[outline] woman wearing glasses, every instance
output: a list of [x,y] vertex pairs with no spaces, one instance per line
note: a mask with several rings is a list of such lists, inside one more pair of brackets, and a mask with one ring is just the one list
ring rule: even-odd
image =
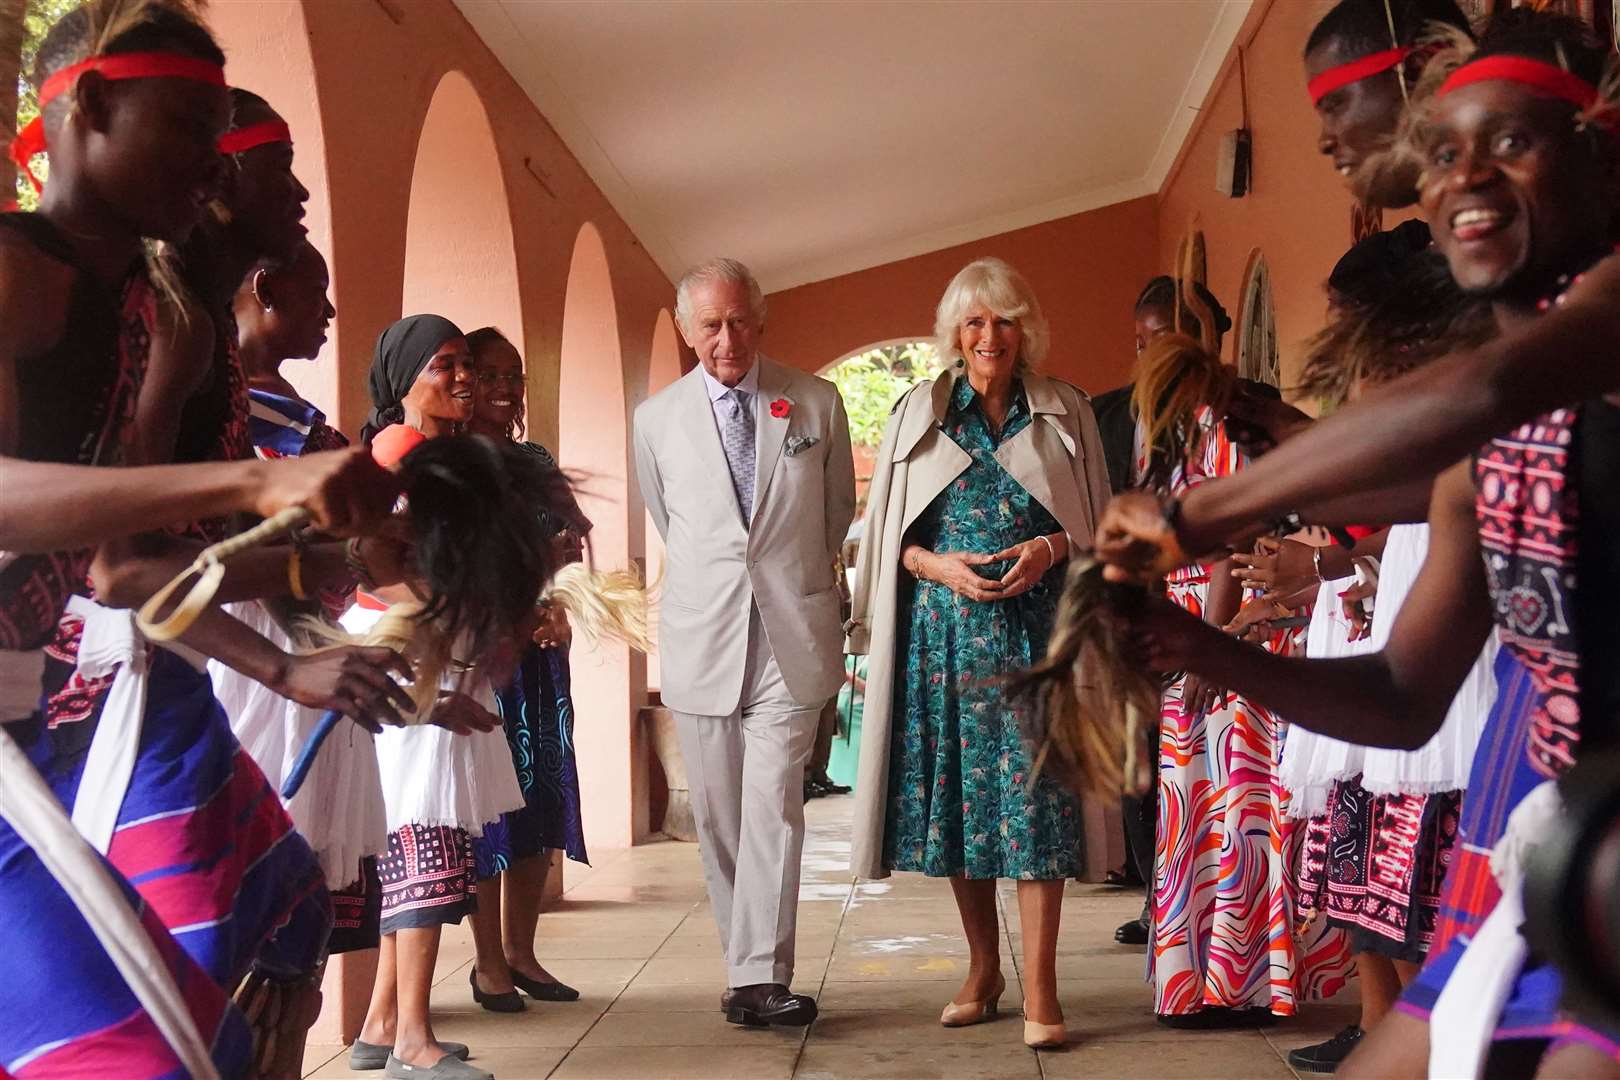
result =
[[[574,1001],[579,993],[553,978],[535,957],[534,944],[540,904],[553,850],[563,850],[571,860],[586,862],[575,755],[568,655],[571,633],[564,609],[550,606],[519,664],[512,684],[499,693],[500,709],[525,805],[509,813],[476,844],[480,903],[472,921],[477,951],[474,987],[477,1001],[491,1011],[519,1011],[525,1007],[518,989],[541,1001]],[[476,374],[473,415],[466,428],[471,433],[516,441],[555,468],[553,456],[539,444],[524,441],[525,381],[522,359],[514,346],[493,326],[467,334]],[[566,561],[578,561],[591,523],[573,503],[549,525]]]

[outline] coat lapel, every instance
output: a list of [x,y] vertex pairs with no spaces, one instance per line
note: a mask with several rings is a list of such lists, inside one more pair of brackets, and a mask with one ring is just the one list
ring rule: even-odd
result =
[[907,399],[892,457],[895,462],[908,460],[915,449],[925,436],[942,424],[960,368],[953,368],[944,372],[929,384],[926,398],[920,401]]
[[[765,497],[771,485],[791,422],[792,399],[786,395],[787,378],[785,372],[774,363],[762,357],[758,360],[759,370],[759,399],[756,403],[756,474],[755,513],[763,506]],[[772,416],[771,404],[778,400],[786,401],[789,407],[789,415],[781,417]]]
[[704,464],[703,473],[713,478],[718,488],[735,504],[736,498],[729,467],[719,435],[701,368],[694,368],[683,380],[679,392],[681,396],[677,423]]
[[1025,393],[1031,413],[1031,422],[998,447],[994,456],[1002,467],[1064,526],[1071,536],[1089,536],[1094,525],[1088,510],[1075,496],[1072,482],[1054,486],[1053,479],[1071,480],[1074,474],[1072,460],[1076,454],[1075,438],[1069,427],[1073,423],[1069,410],[1048,379],[1030,372],[1024,376]]
[[906,462],[906,480],[901,529],[907,529],[922,514],[937,495],[971,465],[972,457],[944,433],[942,426],[960,369],[952,368],[943,373],[929,385],[926,397],[915,395],[908,401],[894,455],[894,462]]

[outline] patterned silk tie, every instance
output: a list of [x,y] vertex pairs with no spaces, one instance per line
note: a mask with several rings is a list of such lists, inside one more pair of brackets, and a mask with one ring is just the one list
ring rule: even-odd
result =
[[722,398],[720,434],[738,503],[745,524],[751,523],[756,475],[756,448],[755,425],[748,392],[732,387]]

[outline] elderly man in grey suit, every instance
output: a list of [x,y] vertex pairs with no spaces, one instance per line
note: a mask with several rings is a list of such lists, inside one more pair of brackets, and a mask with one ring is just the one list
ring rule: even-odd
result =
[[841,616],[833,562],[854,513],[853,463],[847,421],[838,391],[825,380],[773,363],[757,353],[766,310],[761,289],[745,265],[718,258],[689,271],[677,285],[676,323],[701,363],[693,371],[637,408],[634,427],[636,463],[645,503],[667,547],[659,631],[663,702],[673,711],[688,773],[706,880],[729,974],[722,1005],[730,1023],[808,1025],[817,1013],[813,998],[790,993],[803,833],[803,775],[821,707],[839,688],[842,670]]

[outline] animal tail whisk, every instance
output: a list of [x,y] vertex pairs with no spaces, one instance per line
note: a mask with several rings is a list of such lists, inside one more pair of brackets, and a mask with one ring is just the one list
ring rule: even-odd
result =
[[1140,585],[1106,582],[1100,563],[1087,556],[1071,561],[1046,656],[1029,669],[1007,678],[1008,697],[1027,706],[1023,711],[1025,734],[1036,750],[1031,782],[1045,770],[1069,788],[1106,797],[1147,792],[1155,776],[1152,730],[1160,705],[1162,688],[1158,677],[1135,664],[1129,650],[1128,626],[1132,610],[1146,600],[1146,592]]

